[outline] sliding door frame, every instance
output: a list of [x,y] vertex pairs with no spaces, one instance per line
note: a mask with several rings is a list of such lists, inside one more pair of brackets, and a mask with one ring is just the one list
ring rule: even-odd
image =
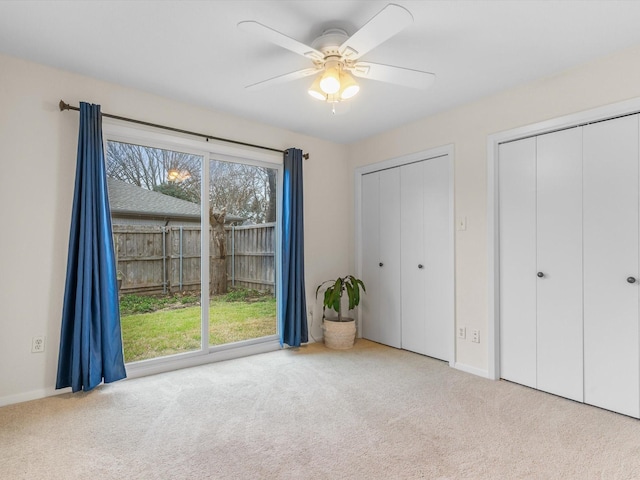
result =
[[[282,208],[281,192],[283,177],[283,154],[201,139],[195,139],[186,135],[160,132],[150,127],[133,127],[120,121],[103,118],[103,134],[105,146],[107,141],[114,141],[177,151],[199,156],[203,158],[201,169],[201,227],[209,216],[209,201],[210,169],[211,161],[216,160],[269,168],[277,170],[277,182],[276,225],[280,225]],[[209,363],[277,350],[281,348],[278,333],[265,337],[217,346],[209,345],[209,288],[201,288],[201,346],[199,350],[130,363],[126,366],[128,378],[134,378]],[[281,238],[280,229],[276,227],[276,287],[275,291],[278,319],[281,306],[281,294],[280,290],[282,272],[280,255],[281,247]],[[209,278],[209,241],[201,241],[201,281]]]

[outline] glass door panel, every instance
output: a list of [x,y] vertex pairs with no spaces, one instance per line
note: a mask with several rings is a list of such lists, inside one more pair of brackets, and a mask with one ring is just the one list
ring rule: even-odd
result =
[[267,167],[216,160],[211,160],[209,190],[211,231],[210,244],[210,276],[209,345],[218,345],[276,335],[276,270],[278,169]]
[[106,147],[107,180],[116,253],[123,341],[126,363],[181,353],[201,350],[201,268],[200,264],[201,226],[201,170],[204,157],[181,152],[107,140]]

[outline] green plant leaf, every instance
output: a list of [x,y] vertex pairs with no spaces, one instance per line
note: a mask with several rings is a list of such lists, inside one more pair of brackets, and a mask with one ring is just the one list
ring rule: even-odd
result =
[[349,304],[349,310],[352,310],[354,307],[354,296],[355,294],[353,285],[350,283],[345,283],[348,296]]
[[359,279],[352,275],[348,275],[332,280],[328,280],[320,284],[316,290],[316,299],[321,289],[328,285],[324,292],[323,303],[323,318],[325,308],[331,309],[338,313],[338,318],[341,318],[341,302],[342,296],[345,290],[347,290],[349,311],[359,305],[361,299],[360,286],[365,293],[366,289],[364,283]]
[[324,306],[331,308],[332,308],[333,287],[328,287],[324,294],[324,298],[323,302]]

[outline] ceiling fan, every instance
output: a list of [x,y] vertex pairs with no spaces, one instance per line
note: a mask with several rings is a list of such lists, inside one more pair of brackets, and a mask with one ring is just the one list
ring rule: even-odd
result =
[[309,76],[316,75],[316,79],[307,91],[314,98],[332,103],[335,114],[335,103],[351,98],[359,92],[360,87],[352,76],[397,84],[404,86],[423,89],[431,85],[435,79],[435,75],[431,73],[407,68],[361,61],[361,57],[405,28],[413,22],[413,16],[406,8],[394,4],[389,4],[350,37],[342,28],[331,28],[326,30],[308,46],[290,37],[256,21],[243,21],[237,24],[240,29],[260,36],[272,43],[306,57],[312,61],[313,66],[308,68],[281,75],[249,85],[245,88],[253,90]]

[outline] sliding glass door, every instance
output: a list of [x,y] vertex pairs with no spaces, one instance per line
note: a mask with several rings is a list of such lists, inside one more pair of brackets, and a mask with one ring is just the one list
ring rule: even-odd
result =
[[258,342],[277,337],[276,294],[278,271],[278,237],[280,166],[234,157],[215,157],[209,153],[186,149],[107,136],[106,155],[109,196],[117,261],[123,341],[126,362],[147,361],[168,356],[209,353],[223,346]]

